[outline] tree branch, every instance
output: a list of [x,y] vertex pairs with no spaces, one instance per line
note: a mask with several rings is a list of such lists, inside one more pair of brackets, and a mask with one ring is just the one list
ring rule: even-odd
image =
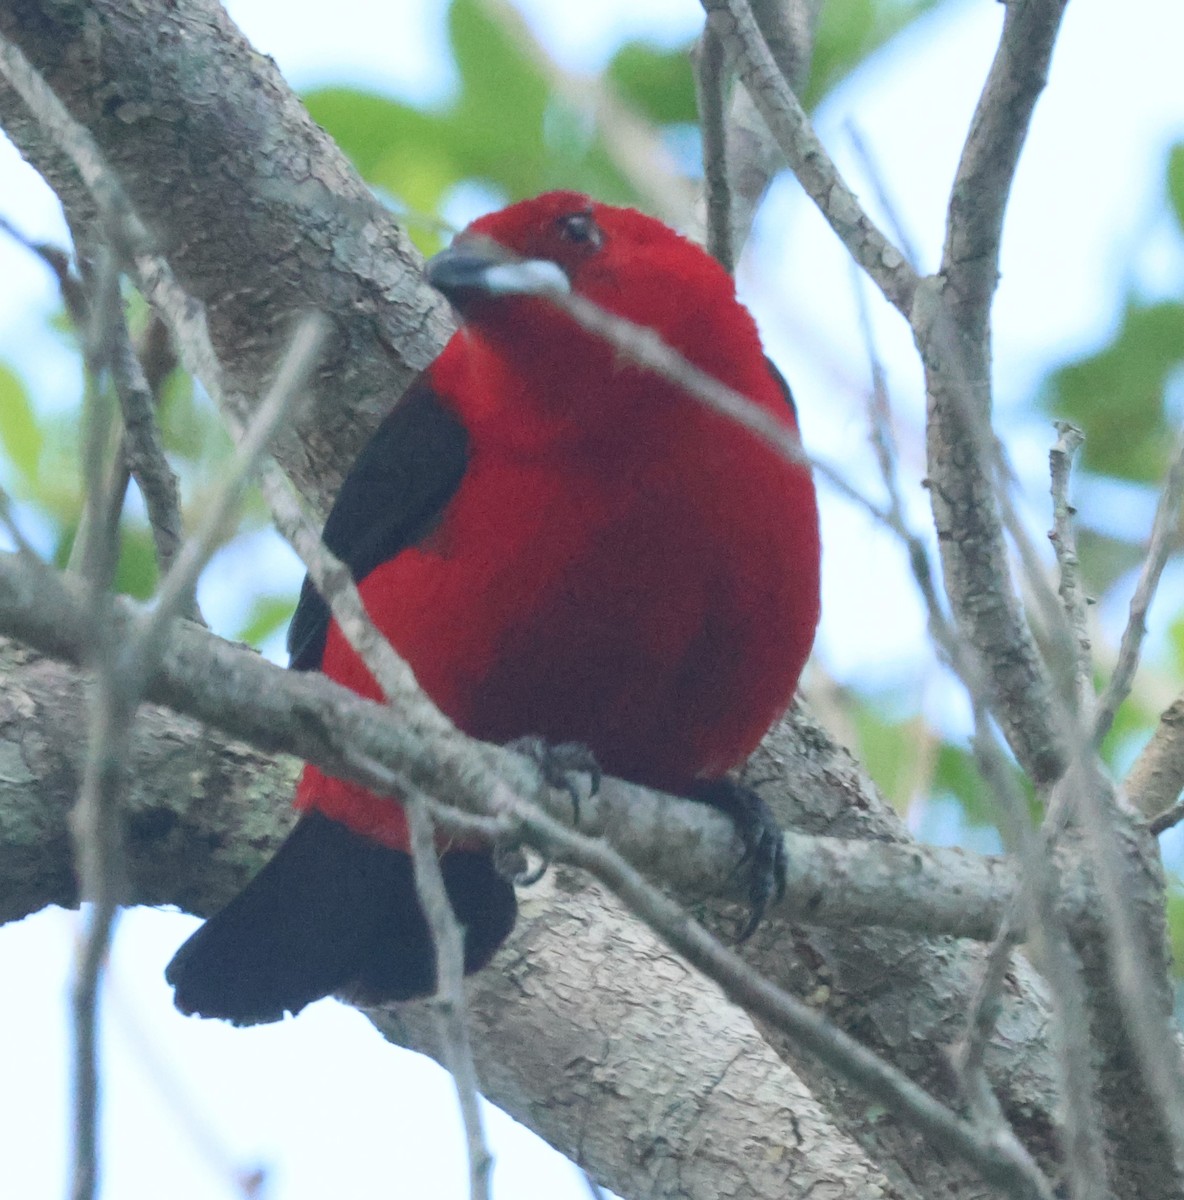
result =
[[[30,0],[17,0],[0,13],[0,29],[11,32],[91,129],[184,283],[217,310],[209,326],[219,354],[230,363],[236,390],[256,395],[276,311],[292,311],[292,280],[299,278],[301,307],[309,302],[340,315],[342,343],[359,351],[337,356],[332,397],[327,388],[305,427],[308,449],[281,449],[298,473],[316,477],[318,457],[327,465],[317,486],[331,491],[339,465],[349,459],[373,416],[375,396],[401,391],[398,367],[392,372],[382,331],[405,329],[415,340],[432,331],[412,297],[417,286],[392,265],[381,219],[366,223],[373,207],[361,186],[338,178],[340,160],[297,120],[289,141],[272,136],[292,114],[281,82],[251,56],[214,6],[194,0],[167,8],[97,0],[86,9],[107,33],[95,50],[74,24],[69,4],[42,15]],[[748,952],[774,979],[834,996],[832,1014],[931,1087],[941,1087],[942,1025],[961,1011],[974,955],[949,945],[847,930],[834,939],[771,922]],[[1042,1043],[1039,990],[1022,971],[987,1063],[993,1081],[1026,1141],[1045,1159],[1054,1158],[1047,1135],[1054,1109]],[[538,1054],[541,1044],[559,1052],[550,1062],[574,1062],[561,1052],[567,1024],[540,1024],[538,1008],[501,1043],[496,1069],[481,1066],[498,1099],[583,1157],[584,1133],[593,1126],[594,1100],[615,1113],[611,1084],[583,1090],[591,1106],[535,1103],[549,1090],[523,1088],[506,1056]],[[917,1163],[907,1136],[893,1141],[891,1118],[868,1129],[863,1101],[840,1093],[816,1070],[811,1084],[842,1122],[882,1159],[891,1158],[939,1187],[941,1164]],[[814,813],[861,837],[879,820],[872,792],[832,764],[800,792]],[[506,985],[511,992],[551,971],[560,984],[573,939],[540,929]],[[780,774],[800,780],[830,755],[819,732],[801,722],[782,732]],[[127,97],[154,112],[193,113],[184,139],[119,106]],[[21,138],[70,196],[69,171],[16,120]],[[188,629],[178,631],[178,646],[209,657],[206,670],[223,664],[209,645],[187,643]],[[205,164],[227,164],[226,187],[210,188]],[[492,996],[505,980],[491,971],[475,987]],[[185,64],[174,57],[178,24],[184,28]],[[516,1006],[512,999],[497,1015],[503,1029]],[[689,1139],[678,1169],[687,1170],[694,1157]],[[322,698],[297,704],[297,713],[315,711]],[[247,108],[241,128],[231,119],[239,103]],[[0,93],[0,115],[18,110]],[[125,94],[112,102],[110,81],[118,81]],[[320,737],[312,719],[305,745]],[[660,1188],[632,1186],[629,1190],[657,1195]],[[908,1035],[901,1037],[901,1014],[908,1012]],[[619,942],[637,936],[614,926]],[[565,1087],[578,1067],[560,1072]]]
[[734,53],[739,75],[800,182],[854,258],[880,288],[888,300],[907,318],[919,280],[904,258],[864,212],[817,137],[802,107],[784,79],[745,0],[702,0],[710,22],[724,44]]
[[[166,256],[181,285],[205,305],[212,337],[228,372],[227,385],[244,396],[261,397],[298,314],[314,309],[353,317],[338,321],[306,413],[279,441],[275,452],[304,494],[326,505],[366,437],[415,375],[437,352],[453,322],[447,304],[422,281],[418,252],[324,132],[312,122],[273,64],[250,47],[216,0],[144,5],[127,0],[89,0],[84,4],[14,0],[0,7],[0,34],[19,46],[98,147],[116,174],[156,249]],[[96,229],[96,212],[73,170],[12,91],[0,85],[0,123],[61,196],[74,229]]]
[[[405,708],[394,713],[316,675],[288,672],[192,624],[176,624],[147,696],[267,750],[297,754],[338,775],[374,783],[359,762],[359,755],[402,775],[437,798],[472,812],[485,813],[490,780],[506,779],[514,789],[533,796],[533,768],[513,753],[472,741],[455,730],[430,729]],[[786,832],[790,884],[779,908],[786,916],[839,927],[875,924],[984,939],[992,937],[1014,886],[1007,868],[997,860],[979,858],[960,850],[844,840]],[[729,820],[704,806],[609,778],[598,793],[581,804],[581,831],[605,838],[635,865],[693,899],[724,893],[741,903],[746,892],[733,867],[744,851]],[[88,626],[81,603],[47,567],[35,572],[16,554],[0,553],[0,628],[40,651],[76,664],[83,661]],[[115,637],[122,642],[138,640],[153,617],[117,600]],[[558,793],[549,799],[552,816],[570,819],[570,800]]]
[[[474,1046],[484,1089],[491,1099],[588,1166],[620,1194],[710,1200],[737,1145],[756,1156],[744,1169],[754,1196],[808,1199],[810,1189],[801,1176],[807,1162],[810,1185],[885,1200],[920,1200],[890,1184],[844,1135],[718,990],[684,967],[613,900],[566,868],[556,868],[536,887],[522,893],[519,925],[495,967],[468,981]],[[145,705],[134,728],[123,806],[128,872],[135,900],[210,913],[237,892],[276,849],[296,816],[287,803],[300,764],[286,757],[275,759],[155,705]],[[79,769],[79,738],[85,680],[72,669],[0,639],[0,920],[76,898],[66,827]],[[399,1043],[440,1057],[434,1014],[427,1002],[376,1014]],[[652,1122],[655,1084],[677,1099],[656,1130]],[[608,946],[612,947],[612,971],[603,970]]]

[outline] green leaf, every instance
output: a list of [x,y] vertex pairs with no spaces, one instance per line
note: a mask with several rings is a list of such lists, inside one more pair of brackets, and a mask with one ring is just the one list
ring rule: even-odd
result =
[[158,580],[158,573],[155,546],[150,530],[144,526],[129,526],[125,524],[121,532],[120,557],[115,576],[114,585],[116,591],[139,600],[146,600],[154,594]]
[[296,598],[292,595],[260,595],[255,597],[244,622],[235,636],[237,640],[247,643],[256,647],[284,626],[292,615]]
[[[324,88],[309,93],[303,98],[310,113],[335,139],[368,183],[398,197],[411,212],[436,213],[447,192],[466,176],[465,167],[448,114],[424,112],[397,101],[349,88]],[[443,243],[438,230],[418,227],[412,222],[408,230],[424,253],[434,252]]]
[[435,112],[420,112],[391,100],[346,89],[321,89],[305,97],[311,113],[337,140],[369,183],[398,198],[406,208],[408,230],[425,254],[439,249],[443,238],[431,219],[458,183],[480,179],[512,201],[558,186],[583,190],[611,202],[633,203],[637,198],[609,157],[592,122],[592,114],[554,95],[538,67],[495,21],[470,0],[457,0],[450,9],[450,28],[460,76],[460,91],[451,103]]
[[[1082,524],[1077,531],[1077,549],[1083,577],[1088,593],[1095,597],[1101,597],[1121,577],[1139,565],[1145,556],[1145,546],[1106,534]],[[1078,521],[1088,521],[1088,514],[1082,513]]]
[[1177,979],[1184,975],[1184,892],[1177,881],[1168,887],[1166,897],[1166,913],[1173,960],[1173,971]]
[[918,18],[950,0],[826,0],[821,9],[810,76],[802,101],[807,110],[813,110],[821,101],[875,52]]
[[[120,555],[114,578],[114,591],[141,600],[147,600],[154,594],[158,580],[155,546],[149,529],[142,525],[125,525],[120,529]],[[52,556],[53,565],[62,570],[66,567],[78,529],[76,519],[63,527]]]
[[605,75],[622,98],[650,120],[661,125],[698,122],[694,79],[692,71],[689,45],[673,50],[664,50],[642,42],[633,41],[620,46],[607,66]]
[[[980,774],[976,759],[970,750],[958,744],[945,742],[939,747],[934,768],[932,788],[935,795],[948,795],[960,803],[967,823],[976,827],[998,828],[1000,823],[998,801],[992,789]],[[1028,781],[1017,767],[1011,765],[1010,769],[1015,787],[1026,797],[1034,822],[1039,819],[1034,793]]]
[[0,445],[28,488],[35,489],[44,445],[44,435],[29,397],[21,381],[15,373],[5,365],[0,364]]
[[1184,613],[1174,619],[1168,630],[1168,641],[1172,659],[1171,664],[1174,674],[1178,676],[1184,675]]
[[1169,152],[1167,170],[1167,188],[1169,200],[1179,226],[1184,231],[1184,142],[1177,142]]
[[452,144],[465,166],[464,175],[486,180],[512,200],[560,187],[586,191],[610,202],[630,202],[636,199],[605,151],[594,126],[594,112],[553,93],[548,78],[528,51],[476,0],[453,0],[449,10],[449,31],[461,83],[460,95],[449,115]]
[[914,776],[915,751],[918,739],[909,737],[906,725],[884,717],[870,701],[852,702],[851,712],[857,735],[859,756],[871,777],[893,806],[902,811],[911,798],[910,781]]
[[225,462],[232,450],[232,444],[220,417],[211,403],[195,391],[191,378],[181,370],[171,372],[163,387],[158,415],[163,443],[171,458],[180,459],[208,474],[207,468]]
[[1081,426],[1086,434],[1081,463],[1089,470],[1134,481],[1158,482],[1166,467],[1173,437],[1165,415],[1164,392],[1170,375],[1184,365],[1184,304],[1168,301],[1148,305],[1129,299],[1118,331],[1109,345],[1100,351],[1056,371],[1048,380],[1045,405],[1054,415],[1066,418]]

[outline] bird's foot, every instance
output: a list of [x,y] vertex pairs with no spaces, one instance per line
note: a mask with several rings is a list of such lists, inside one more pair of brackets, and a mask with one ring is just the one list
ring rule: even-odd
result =
[[700,782],[690,793],[691,798],[721,811],[732,820],[746,851],[734,870],[739,871],[747,866],[750,877],[748,896],[749,915],[737,934],[737,942],[743,942],[752,934],[761,920],[771,900],[781,898],[785,893],[787,865],[782,831],[764,801],[753,788],[728,778]]
[[534,734],[511,741],[506,747],[532,760],[537,766],[545,782],[554,789],[565,791],[572,800],[574,823],[578,826],[580,817],[581,791],[581,777],[587,777],[587,796],[594,796],[598,791],[602,776],[602,771],[592,751],[582,743],[572,742],[550,743]]

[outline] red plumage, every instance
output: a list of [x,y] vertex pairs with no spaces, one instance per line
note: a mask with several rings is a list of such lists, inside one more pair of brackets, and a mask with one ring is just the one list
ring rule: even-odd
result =
[[[809,472],[739,425],[699,404],[675,384],[630,363],[545,298],[511,289],[566,285],[611,312],[658,331],[669,346],[797,432],[789,394],[764,357],[753,319],[735,299],[732,279],[705,253],[650,217],[554,192],[475,221],[431,273],[461,312],[464,323],[400,407],[430,409],[464,444],[455,484],[439,506],[397,520],[389,555],[362,531],[379,518],[365,497],[388,486],[382,452],[367,450],[325,531],[330,544],[368,547],[352,564],[369,613],[442,711],[472,736],[499,743],[527,735],[586,744],[606,772],[669,790],[688,792],[741,764],[791,698],[811,645],[818,616],[819,548],[815,495]],[[295,803],[395,852],[406,850],[406,827],[398,805],[308,766]],[[381,698],[369,673],[315,600],[305,599],[314,616],[294,619],[294,659],[365,695]],[[221,1011],[178,985],[178,1003],[189,1010],[241,1020],[269,1019],[312,998],[302,994],[246,1004],[269,1012]],[[329,990],[363,984],[367,971],[354,968]],[[500,942],[509,924],[499,918],[486,933]],[[481,965],[495,947],[482,946],[470,965]]]

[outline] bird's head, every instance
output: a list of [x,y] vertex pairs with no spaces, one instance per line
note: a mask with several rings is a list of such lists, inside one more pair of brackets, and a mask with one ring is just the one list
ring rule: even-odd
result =
[[[669,384],[632,365],[621,347],[582,326],[565,308],[565,299],[577,296],[618,317],[658,333],[664,342],[703,370],[779,413],[786,411],[783,397],[770,380],[753,317],[736,299],[733,281],[726,271],[701,248],[656,219],[635,210],[600,203],[578,193],[557,190],[478,218],[427,265],[427,279],[453,303],[470,335],[508,363],[527,366],[534,378],[565,381],[546,393],[559,401],[581,382],[600,391],[602,412],[607,402],[603,381],[611,376],[611,393],[625,403],[671,389]],[[623,386],[629,377],[637,378],[637,388]]]

